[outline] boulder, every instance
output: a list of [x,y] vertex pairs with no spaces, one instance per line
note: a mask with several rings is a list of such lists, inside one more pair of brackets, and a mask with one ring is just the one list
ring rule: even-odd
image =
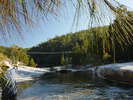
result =
[[111,64],[102,66],[98,66],[96,69],[96,72],[97,76],[103,79],[105,79],[115,81],[119,81],[117,82],[128,84],[133,85],[133,62],[129,62],[131,63],[123,63]]

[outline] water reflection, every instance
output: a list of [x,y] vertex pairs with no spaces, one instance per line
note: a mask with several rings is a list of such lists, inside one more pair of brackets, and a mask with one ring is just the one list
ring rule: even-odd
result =
[[17,87],[19,87],[18,100],[133,100],[133,88],[119,87],[116,85],[107,83],[97,79],[92,78],[91,75],[90,75],[86,73],[82,73],[78,72],[79,73],[75,73],[59,74],[61,73],[55,74],[56,73],[45,75],[39,80],[31,82],[22,83]]

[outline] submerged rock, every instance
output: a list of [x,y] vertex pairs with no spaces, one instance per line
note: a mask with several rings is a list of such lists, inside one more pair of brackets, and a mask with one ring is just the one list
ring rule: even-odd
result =
[[56,72],[63,73],[69,73],[73,71],[71,70],[64,69]]

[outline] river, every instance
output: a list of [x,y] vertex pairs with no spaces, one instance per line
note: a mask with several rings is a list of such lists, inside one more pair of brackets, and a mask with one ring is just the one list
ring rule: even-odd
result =
[[75,72],[77,73],[66,73],[64,74],[58,73],[46,75],[36,80],[27,82],[21,83],[17,85],[18,89],[18,97],[17,95],[18,100],[133,100],[133,88],[129,86],[118,84],[112,82],[106,81],[101,80],[95,77],[93,77],[87,73],[79,72]]

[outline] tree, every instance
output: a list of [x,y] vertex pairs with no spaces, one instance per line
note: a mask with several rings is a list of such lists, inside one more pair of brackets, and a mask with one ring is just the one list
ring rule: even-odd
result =
[[65,59],[64,54],[61,58],[61,64],[64,65],[65,65]]
[[72,60],[72,64],[76,64],[74,65],[78,64],[81,64],[82,60],[81,46],[80,48],[80,46],[77,42],[74,48],[73,46],[73,53]]
[[31,58],[30,57],[29,66],[36,67],[36,65],[33,59]]
[[7,55],[6,57],[3,53],[0,53],[0,62],[7,59]]
[[13,64],[17,64],[17,62],[21,62],[26,65],[28,65],[31,61],[32,65],[34,65],[33,62],[34,61],[30,59],[33,59],[28,55],[26,50],[16,45],[11,46],[9,49],[9,47],[5,47],[1,46],[0,49],[0,58],[2,59],[9,58],[11,60]]

